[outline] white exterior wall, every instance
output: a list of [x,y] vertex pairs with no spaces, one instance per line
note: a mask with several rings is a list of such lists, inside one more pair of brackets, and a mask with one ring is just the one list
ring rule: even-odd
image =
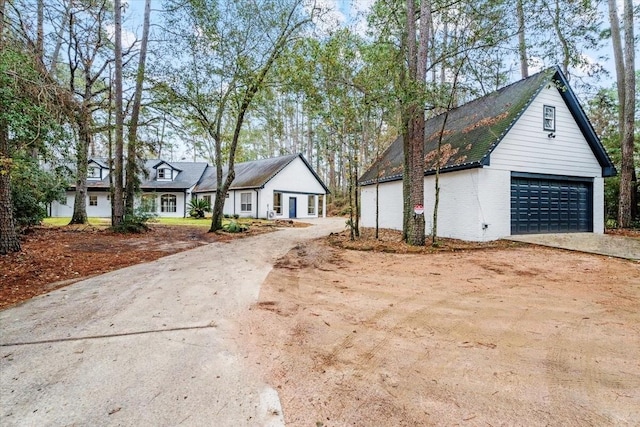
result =
[[593,184],[593,233],[603,234],[605,230],[604,185],[604,178],[600,177],[601,178],[595,178]]
[[[265,185],[260,193],[259,200],[259,209],[258,216],[266,219],[268,211],[273,209],[273,191],[282,192],[282,214],[277,216],[277,218],[289,218],[289,205],[291,198],[295,198],[296,206],[296,218],[314,218],[318,216],[318,207],[319,195],[323,195],[323,216],[326,215],[326,193],[324,188],[318,181],[305,164],[299,157],[294,160],[269,181]],[[310,195],[316,196],[314,213],[308,213],[308,199]]]
[[[223,209],[223,214],[231,216],[236,215],[241,217],[266,218],[268,211],[273,210],[273,191],[282,192],[282,214],[276,217],[281,219],[289,218],[289,206],[290,198],[296,198],[296,218],[312,218],[318,216],[319,195],[323,195],[322,208],[324,216],[326,212],[326,197],[325,190],[300,158],[296,158],[268,182],[263,189],[230,190]],[[251,193],[251,211],[242,211],[241,193]],[[314,214],[308,214],[308,199],[310,195],[316,196]],[[198,193],[198,199],[210,194],[213,204],[215,202],[216,192],[210,193]]]
[[[510,196],[512,171],[539,174],[593,178],[593,227],[595,233],[604,233],[604,181],[601,167],[558,91],[555,87],[544,88],[499,144],[490,156],[490,166],[462,171],[450,172],[440,175],[440,200],[438,218],[438,236],[475,241],[494,240],[511,235],[511,203]],[[379,185],[379,224],[380,228],[402,229],[402,180]],[[375,184],[362,187],[362,227],[375,227]],[[427,235],[431,232],[435,196],[434,187],[435,176],[427,176],[425,180],[425,219]],[[548,138],[549,131],[543,131],[543,104],[556,107],[555,138]]]
[[[88,217],[111,217],[111,206],[109,196],[109,192],[96,192],[88,191],[86,199],[86,208]],[[66,191],[66,203],[53,202],[51,205],[50,214],[51,217],[72,217],[75,200],[75,191]],[[90,206],[90,196],[94,196],[97,197],[97,206]]]
[[[380,228],[387,228],[391,229],[402,230],[403,210],[402,185],[402,181],[394,181],[379,184],[378,193],[379,200],[378,213],[378,223]],[[361,188],[361,214],[360,225],[364,227],[375,227],[376,221],[376,185],[369,185]]]
[[[593,178],[593,229],[595,233],[604,233],[604,184],[601,167],[557,89],[553,86],[542,90],[490,156],[490,165],[487,169],[552,175],[584,177]],[[549,131],[544,131],[542,121],[544,105],[554,106],[556,110],[555,138],[548,138]],[[510,231],[506,235],[510,235]]]
[[[452,172],[440,175],[440,198],[438,212],[438,236],[475,241],[493,240],[510,234],[510,172],[492,171],[477,168],[468,170]],[[379,208],[379,227],[402,230],[402,180],[380,184],[379,195],[381,202]],[[362,187],[362,210],[361,225],[365,227],[375,227],[375,185]],[[425,177],[425,198],[424,202],[426,233],[431,235],[435,200],[435,175]]]
[[[156,214],[161,217],[185,217],[185,198],[183,192],[164,192],[150,193],[148,192],[144,195],[155,195],[156,199]],[[109,218],[111,215],[111,203],[109,197],[109,192],[94,192],[88,191],[86,200],[87,216],[90,217]],[[53,202],[51,206],[50,217],[72,217],[75,197],[75,192],[71,191],[66,191],[66,204],[61,204],[57,202]],[[176,212],[161,212],[161,202],[160,197],[164,194],[172,194],[176,196]],[[97,196],[97,206],[90,206],[90,196]],[[139,205],[140,200],[136,200],[136,205]]]
[[60,203],[56,201],[52,202],[51,205],[49,215],[52,217],[71,217],[73,214],[73,208],[74,204],[75,192],[66,191],[65,199],[65,203]]
[[[490,169],[497,169],[532,173],[562,175],[586,177],[601,177],[602,169],[557,89],[553,87],[543,89],[492,153],[490,157]],[[555,138],[548,138],[549,131],[544,131],[542,121],[544,104],[556,107],[556,123]]]
[[[144,192],[143,194],[145,198],[155,196],[156,214],[160,217],[176,217],[181,218],[189,215],[185,209],[190,200],[190,195],[185,202],[185,192],[159,191],[156,192]],[[161,196],[166,194],[175,195],[176,197],[176,212],[161,212]],[[141,199],[139,196],[136,201],[137,206],[141,203]]]

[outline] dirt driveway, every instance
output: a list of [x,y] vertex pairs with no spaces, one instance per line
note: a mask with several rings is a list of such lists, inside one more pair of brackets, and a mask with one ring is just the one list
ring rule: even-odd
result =
[[239,332],[255,373],[278,391],[288,426],[339,426],[494,425],[640,426],[640,263],[536,246],[416,255],[347,251],[316,242],[299,246],[280,261],[262,286],[260,296]]

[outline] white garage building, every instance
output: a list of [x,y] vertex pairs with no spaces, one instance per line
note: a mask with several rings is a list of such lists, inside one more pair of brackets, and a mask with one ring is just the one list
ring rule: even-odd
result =
[[[604,177],[616,175],[615,169],[565,77],[558,68],[550,68],[448,112],[441,150],[440,198],[437,229],[439,236],[475,241],[487,241],[518,234],[573,232],[587,232],[604,233]],[[377,205],[379,227],[402,230],[403,209],[402,176],[404,157],[402,139],[398,138],[368,170],[360,179],[362,198],[361,224],[366,227],[375,227]],[[429,120],[426,125],[425,152],[425,216],[427,233],[431,231],[435,196],[435,176],[438,139],[444,118],[444,113]]]

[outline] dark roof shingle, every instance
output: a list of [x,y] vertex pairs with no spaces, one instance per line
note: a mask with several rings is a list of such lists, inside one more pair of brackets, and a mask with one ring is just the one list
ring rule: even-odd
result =
[[[562,93],[577,121],[581,122],[588,141],[604,168],[612,165],[568,85],[565,78],[557,68],[552,67],[459,107],[428,120],[425,125],[425,142],[424,149],[425,175],[436,171],[438,140],[446,116],[446,121],[441,144],[440,166],[441,172],[482,166],[489,155],[545,85],[557,78],[564,87]],[[391,181],[402,179],[404,158],[402,137],[398,137],[383,154],[362,176],[359,181],[362,186],[375,183],[377,174],[379,182]]]

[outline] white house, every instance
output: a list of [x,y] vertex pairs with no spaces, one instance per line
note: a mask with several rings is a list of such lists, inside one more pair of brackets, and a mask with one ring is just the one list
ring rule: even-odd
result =
[[[236,175],[224,206],[224,214],[260,218],[308,218],[325,217],[327,188],[301,154],[292,155],[235,164]],[[140,187],[142,193],[139,201],[147,211],[153,212],[162,217],[188,217],[188,203],[193,198],[206,198],[211,202],[215,201],[216,185],[216,170],[205,162],[172,162],[156,159],[146,161]],[[90,159],[88,164],[87,195],[87,216],[92,217],[111,217],[109,166],[103,159]],[[48,214],[53,217],[72,217],[76,188],[72,186],[67,191],[65,203],[52,202]]]
[[[604,177],[616,175],[615,169],[565,77],[558,68],[550,68],[448,112],[441,148],[440,193],[437,230],[439,236],[475,241],[487,241],[518,234],[570,232],[587,232],[604,233]],[[378,223],[382,228],[402,229],[403,209],[402,183],[403,157],[402,139],[398,138],[360,179],[362,198],[361,225],[372,228],[376,223],[376,204],[379,210]],[[426,125],[425,152],[425,187],[424,210],[427,232],[431,232],[435,195],[435,175],[438,140],[445,113],[429,120]]]
[[[145,161],[145,170],[141,177],[140,188],[142,192],[141,199],[138,203],[143,203],[146,209],[163,217],[185,217],[188,213],[187,205],[191,199],[191,191],[200,180],[207,166],[207,162],[167,162],[163,160],[156,159]],[[105,160],[99,159],[90,159],[88,163],[87,194],[87,216],[92,217],[111,217],[109,167]],[[71,187],[67,190],[66,203],[52,203],[49,214],[53,217],[72,217],[75,195],[75,187]]]
[[[235,178],[227,194],[223,210],[223,214],[259,218],[313,218],[326,216],[326,196],[330,191],[301,154],[295,154],[273,158],[239,163],[235,165]],[[215,200],[217,181],[215,167],[209,166],[200,182],[192,192],[199,198],[208,199],[212,205]],[[223,179],[226,179],[226,169],[223,173]]]

